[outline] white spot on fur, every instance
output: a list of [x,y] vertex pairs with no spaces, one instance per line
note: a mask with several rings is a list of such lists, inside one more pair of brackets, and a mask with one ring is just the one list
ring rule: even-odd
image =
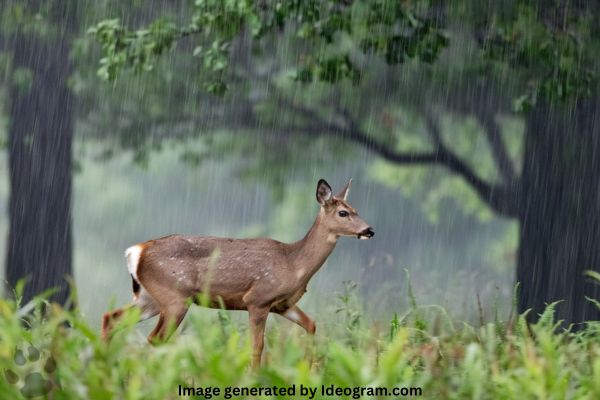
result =
[[143,248],[139,245],[129,247],[125,252],[125,256],[127,261],[127,266],[129,273],[133,276],[135,280],[139,282],[137,274],[137,270],[139,265],[140,258]]

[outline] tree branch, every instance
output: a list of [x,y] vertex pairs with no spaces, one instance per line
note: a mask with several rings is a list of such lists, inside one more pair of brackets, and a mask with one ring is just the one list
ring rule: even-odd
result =
[[483,125],[488,143],[490,147],[492,156],[500,173],[507,184],[512,184],[517,178],[513,163],[509,155],[501,133],[500,128],[496,122],[493,114],[486,112],[481,112],[479,116],[480,123]]
[[508,110],[508,104],[504,95],[502,89],[494,89],[488,82],[470,87],[468,91],[458,91],[456,96],[452,96],[452,101],[445,102],[444,106],[453,111],[469,116],[475,116],[485,132],[486,139],[488,143],[492,157],[498,172],[507,186],[513,186],[518,185],[519,178],[515,169],[514,164],[510,157],[502,136],[500,128],[495,120],[495,116],[498,111]]
[[497,185],[487,182],[481,178],[462,160],[443,144],[439,130],[433,119],[427,118],[429,132],[434,143],[434,150],[430,152],[398,152],[369,136],[360,129],[346,110],[338,110],[338,114],[343,114],[343,124],[324,120],[315,110],[294,104],[286,99],[279,99],[278,103],[297,112],[309,121],[308,125],[297,126],[290,128],[297,132],[316,136],[327,135],[347,139],[366,148],[393,163],[406,165],[411,164],[437,164],[445,167],[454,173],[460,176],[478,193],[479,197],[497,212],[507,216],[517,216],[511,191],[506,187]]

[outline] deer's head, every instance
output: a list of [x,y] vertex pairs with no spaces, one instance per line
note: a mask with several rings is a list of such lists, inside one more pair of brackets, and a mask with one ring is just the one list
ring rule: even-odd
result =
[[327,228],[331,234],[338,236],[354,236],[360,239],[368,239],[374,236],[374,231],[358,214],[357,210],[352,207],[347,201],[351,180],[334,197],[331,187],[324,179],[320,179],[317,186],[316,195],[317,201],[321,206],[322,222]]

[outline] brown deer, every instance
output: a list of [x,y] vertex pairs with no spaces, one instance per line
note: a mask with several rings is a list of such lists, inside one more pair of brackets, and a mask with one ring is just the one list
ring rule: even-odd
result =
[[373,238],[374,230],[359,217],[357,211],[346,201],[351,181],[334,197],[328,182],[322,179],[317,184],[316,197],[321,207],[316,220],[304,238],[294,243],[288,244],[266,238],[252,239],[238,239],[173,235],[141,243],[128,248],[125,253],[133,285],[133,304],[104,314],[102,325],[102,337],[108,341],[113,323],[129,307],[140,308],[140,321],[159,314],[158,323],[148,337],[149,342],[166,340],[169,334],[177,328],[183,319],[191,302],[217,308],[248,311],[253,349],[252,367],[259,366],[263,349],[265,323],[270,312],[276,313],[301,326],[310,334],[315,334],[315,323],[296,304],[306,291],[307,284],[332,252],[340,236],[353,236],[359,239]]

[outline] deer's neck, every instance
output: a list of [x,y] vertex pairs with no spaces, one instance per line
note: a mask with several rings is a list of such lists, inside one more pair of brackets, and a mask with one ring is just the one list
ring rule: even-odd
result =
[[299,279],[306,282],[315,274],[324,263],[335,247],[338,237],[330,233],[323,222],[325,215],[322,209],[310,229],[303,239],[290,245],[291,247],[290,258]]

